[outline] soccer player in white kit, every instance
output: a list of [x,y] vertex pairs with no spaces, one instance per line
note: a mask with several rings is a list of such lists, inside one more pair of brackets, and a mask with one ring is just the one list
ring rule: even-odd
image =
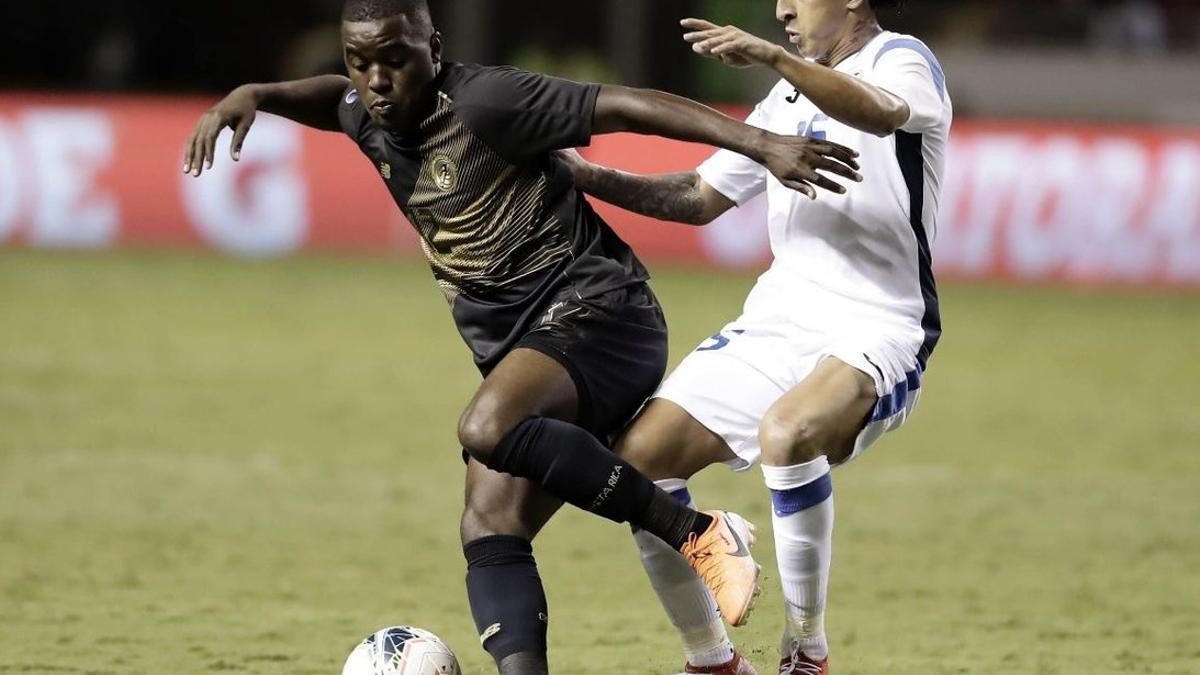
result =
[[[771,131],[826,139],[858,150],[863,182],[847,191],[815,172],[809,184],[790,190],[749,159],[722,150],[693,172],[642,177],[575,160],[578,187],[606,201],[660,219],[702,224],[766,191],[773,263],[748,296],[742,315],[705,341],[672,373],[618,446],[621,455],[683,501],[691,502],[685,481],[705,466],[722,462],[743,470],[759,459],[773,505],[773,525],[787,617],[781,648],[780,675],[826,675],[829,671],[824,622],[834,516],[830,470],[860,455],[884,434],[901,426],[917,405],[928,361],[942,330],[929,246],[935,231],[952,111],[943,71],[931,51],[916,38],[882,30],[876,12],[899,5],[898,0],[778,0],[775,11],[800,56],[735,28],[692,19],[682,22],[695,51],[734,66],[768,65],[784,78],[749,116],[749,124]],[[688,673],[751,674],[756,671],[732,646],[710,597],[680,556],[650,535],[636,534],[647,572],[685,646]]]

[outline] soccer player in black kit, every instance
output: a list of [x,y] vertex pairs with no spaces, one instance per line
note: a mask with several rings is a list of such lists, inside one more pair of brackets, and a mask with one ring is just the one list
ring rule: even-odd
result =
[[842,191],[817,170],[857,179],[854,152],[830,143],[771,134],[744,125],[694,102],[659,92],[571,82],[507,68],[445,63],[426,0],[347,0],[343,14],[343,38],[348,76],[322,76],[294,82],[241,86],[203,116],[188,142],[184,170],[198,177],[213,164],[217,137],[225,127],[235,130],[230,152],[235,161],[257,110],[274,113],[315,128],[347,133],[374,164],[402,211],[419,232],[424,252],[484,380],[460,419],[458,437],[468,457],[465,508],[461,524],[470,605],[484,645],[503,675],[547,674],[545,597],[532,552],[531,541],[563,502],[652,533],[682,552],[713,592],[727,621],[742,624],[757,588],[758,569],[749,553],[753,529],[737,515],[718,511],[697,513],[678,503],[606,447],[657,386],[667,365],[666,325],[642,264],[581,196],[556,150],[588,145],[593,135],[625,131],[699,142],[736,151],[764,164],[785,184],[800,190],[815,185]]

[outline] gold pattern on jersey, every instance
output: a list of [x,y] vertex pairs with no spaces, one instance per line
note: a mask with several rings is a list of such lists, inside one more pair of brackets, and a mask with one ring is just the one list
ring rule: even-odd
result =
[[461,292],[483,298],[551,267],[571,253],[571,241],[562,223],[548,211],[545,198],[550,184],[542,166],[512,166],[475,135],[454,112],[452,100],[442,92],[437,110],[421,125],[426,139],[420,149],[423,165],[404,211],[421,236],[422,246],[439,285],[450,301]]

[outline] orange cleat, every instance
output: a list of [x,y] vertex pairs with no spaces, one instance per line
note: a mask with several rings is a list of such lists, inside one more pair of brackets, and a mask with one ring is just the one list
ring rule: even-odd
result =
[[757,675],[756,671],[750,663],[739,653],[735,651],[732,659],[727,663],[719,666],[705,667],[694,666],[689,663],[681,675],[705,674],[710,675]]
[[780,661],[779,675],[829,675],[828,658],[818,661],[811,659],[797,648],[793,648],[792,653]]
[[752,557],[750,550],[756,541],[754,526],[736,514],[723,511],[709,511],[705,514],[713,518],[713,524],[701,535],[691,535],[682,548],[681,553],[698,576],[711,591],[725,620],[734,627],[746,624],[760,590],[758,583],[761,568]]

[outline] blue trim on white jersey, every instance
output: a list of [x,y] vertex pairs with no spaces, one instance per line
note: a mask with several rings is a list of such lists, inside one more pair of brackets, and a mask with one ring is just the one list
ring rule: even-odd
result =
[[897,159],[910,195],[910,221],[918,246],[918,267],[919,281],[925,308],[921,323],[926,337],[916,357],[921,371],[927,370],[928,361],[941,336],[941,320],[938,293],[932,267],[932,257],[929,241],[923,219],[925,192],[923,135],[897,131],[895,137]]
[[882,46],[876,54],[874,63],[876,66],[883,55],[896,49],[909,49],[917,53],[927,61],[940,96],[944,101],[946,92],[946,78],[940,63],[928,47],[923,43],[913,38],[898,38],[889,41]]

